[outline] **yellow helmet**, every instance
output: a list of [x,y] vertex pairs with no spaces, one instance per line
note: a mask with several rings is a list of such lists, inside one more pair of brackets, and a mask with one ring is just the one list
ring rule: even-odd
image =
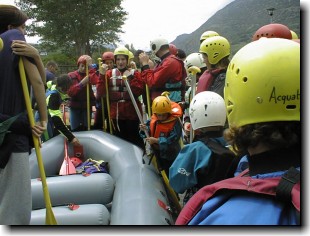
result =
[[200,37],[200,43],[201,43],[206,39],[210,37],[216,36],[220,36],[217,32],[213,31],[205,31]]
[[128,54],[129,56],[129,60],[134,59],[134,55],[130,50]]
[[222,59],[225,57],[230,55],[230,44],[227,39],[221,36],[214,36],[206,39],[201,43],[200,48],[200,53],[204,53],[208,56],[208,60],[211,65],[215,65],[216,64]]
[[281,121],[300,121],[300,45],[291,40],[280,38],[261,38],[260,40],[254,41],[248,44],[239,50],[232,59],[228,67],[226,77],[226,81],[224,89],[224,95],[229,125],[240,127],[245,125],[264,122]]
[[114,56],[116,60],[116,56],[119,55],[123,55],[127,56],[127,60],[129,57],[129,51],[126,47],[122,46],[117,48],[116,48],[114,52]]
[[171,113],[171,103],[167,97],[165,96],[158,96],[153,100],[152,107],[152,112],[158,114]]
[[297,34],[295,33],[297,32],[295,32],[291,30],[290,30],[292,37],[292,39],[299,39]]

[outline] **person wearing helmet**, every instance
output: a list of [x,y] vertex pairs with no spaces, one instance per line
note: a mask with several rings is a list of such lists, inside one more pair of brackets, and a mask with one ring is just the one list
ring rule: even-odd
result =
[[[103,129],[103,123],[102,108],[101,99],[96,96],[96,109],[94,121],[94,129]],[[109,51],[103,53],[101,59],[102,64],[106,64],[108,69],[110,70],[114,68],[115,66],[114,53]],[[106,118],[108,113],[107,108],[106,99],[104,95],[103,99],[104,105],[104,117]],[[99,83],[99,79],[100,75],[99,70],[96,71],[97,80],[96,87],[96,92],[98,89]],[[106,123],[106,125],[105,129],[108,133],[110,128],[109,126],[109,122],[105,122]]]
[[216,36],[220,36],[217,32],[213,31],[205,31],[200,37],[200,44],[206,39],[210,37]]
[[171,186],[177,193],[181,194],[186,191],[183,201],[183,206],[192,197],[194,193],[204,186],[233,176],[238,163],[238,159],[232,151],[227,148],[227,144],[223,137],[224,126],[226,119],[226,109],[224,100],[221,96],[214,92],[208,91],[204,91],[194,96],[194,97],[190,104],[190,118],[195,135],[194,142],[185,146],[180,152],[170,168],[169,173],[169,182]]
[[292,39],[292,34],[289,28],[285,25],[277,23],[270,23],[272,24],[268,24],[261,27],[254,33],[252,37],[252,41],[258,40],[259,39],[263,37],[270,38],[279,38]]
[[230,45],[229,41],[225,38],[221,36],[214,36],[207,38],[201,43],[199,52],[203,55],[204,61],[208,69],[201,76],[198,82],[197,87],[197,93],[204,91],[213,91],[217,93],[223,97],[223,92],[224,88],[226,71],[229,63],[230,49]]
[[[145,148],[139,134],[139,119],[125,84],[122,77],[126,76],[129,84],[141,113],[142,109],[141,102],[137,99],[145,90],[145,84],[141,78],[141,75],[139,71],[128,67],[129,55],[129,50],[125,47],[122,46],[115,49],[114,54],[116,68],[110,69],[110,71],[105,63],[100,68],[100,78],[97,90],[97,98],[99,98],[106,95],[106,91],[108,90],[109,94],[110,117],[112,124],[112,128],[113,134],[130,142],[137,145],[142,148]],[[105,88],[107,83],[108,89]]]
[[106,64],[108,65],[108,69],[113,69],[114,67],[115,62],[114,57],[114,53],[109,51],[108,52],[104,52],[102,55],[102,63]]
[[[97,82],[97,76],[95,76],[95,69],[91,67],[92,63],[92,58],[87,55],[83,55],[78,58],[77,63],[78,69],[72,72],[69,72],[68,74],[72,81],[72,84],[68,91],[68,96],[69,94],[70,99],[68,103],[68,107],[70,108],[70,125],[72,131],[80,131],[87,130],[88,125],[87,110],[87,83],[90,83],[90,85],[95,85]],[[95,96],[93,91],[92,86],[88,86],[89,88],[90,103],[90,107],[95,106]],[[88,75],[86,73],[86,65],[89,68]]]
[[[146,139],[147,142],[149,142],[156,157],[159,165],[165,171],[168,177],[169,172],[169,168],[175,159],[181,148],[179,141],[181,137],[182,133],[182,128],[177,118],[182,116],[182,110],[180,106],[176,103],[171,101],[165,96],[157,96],[153,101],[152,106],[152,110],[153,114],[149,120],[147,120],[146,124],[140,124],[140,133],[141,137]],[[149,137],[144,134],[148,131]]]
[[150,46],[154,54],[162,60],[152,71],[149,66],[149,57],[146,53],[142,53],[139,55],[139,59],[142,65],[141,71],[142,78],[148,86],[150,90],[151,101],[156,97],[160,95],[165,91],[168,91],[170,99],[175,102],[179,102],[184,101],[185,85],[186,72],[185,70],[183,61],[174,55],[171,54],[169,50],[169,44],[167,40],[163,38],[156,38],[150,42]]
[[[185,101],[181,104],[180,104],[184,112],[183,122],[184,132],[184,138],[185,142],[186,142],[190,141],[188,140],[190,133],[190,120],[188,110],[189,105],[191,101],[190,102],[191,94],[191,76],[188,75],[186,79],[187,86],[187,90],[185,94]],[[207,67],[204,61],[203,57],[201,53],[191,53],[191,54],[187,56],[184,62],[187,71],[190,67],[195,66],[199,68],[200,72],[196,74],[196,84],[198,83],[199,79],[203,73],[207,70]]]
[[183,208],[176,221],[177,225],[187,224],[192,225],[300,225],[300,177],[301,157],[300,86],[300,45],[291,40],[279,38],[263,38],[245,45],[233,57],[227,71],[224,95],[229,127],[223,137],[231,144],[235,151],[241,154],[245,154],[248,160],[249,167],[239,175],[204,187],[197,192]]

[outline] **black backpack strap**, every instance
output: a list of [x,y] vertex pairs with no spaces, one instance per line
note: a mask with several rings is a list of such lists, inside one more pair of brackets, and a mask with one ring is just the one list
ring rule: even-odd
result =
[[281,201],[284,202],[291,202],[291,192],[295,184],[299,182],[300,180],[300,171],[293,167],[291,167],[282,177],[276,189],[276,198]]

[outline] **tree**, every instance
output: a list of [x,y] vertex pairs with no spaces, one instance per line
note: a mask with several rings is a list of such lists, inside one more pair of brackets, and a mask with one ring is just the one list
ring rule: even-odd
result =
[[42,38],[41,41],[44,46],[49,45],[49,48],[53,48],[74,49],[74,53],[76,57],[83,54],[92,55],[92,49],[96,50],[98,46],[105,47],[101,45],[114,45],[119,39],[118,33],[124,33],[121,29],[127,14],[121,6],[122,0],[36,0],[20,0],[17,4],[28,16],[33,22],[27,30],[28,35],[32,36],[36,35]]

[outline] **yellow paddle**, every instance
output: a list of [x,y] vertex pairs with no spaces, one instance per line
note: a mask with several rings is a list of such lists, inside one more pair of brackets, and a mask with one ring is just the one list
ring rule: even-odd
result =
[[[41,179],[42,183],[44,197],[46,208],[46,217],[45,221],[46,225],[57,225],[57,222],[53,213],[50,198],[48,189],[46,181],[46,177],[43,163],[42,158],[41,150],[40,149],[39,140],[36,136],[32,135],[36,154]],[[31,126],[32,128],[35,124],[33,115],[31,105],[26,77],[24,66],[22,59],[22,57],[20,57],[19,62],[19,69],[21,80],[23,91],[25,101],[28,115],[28,118]]]

